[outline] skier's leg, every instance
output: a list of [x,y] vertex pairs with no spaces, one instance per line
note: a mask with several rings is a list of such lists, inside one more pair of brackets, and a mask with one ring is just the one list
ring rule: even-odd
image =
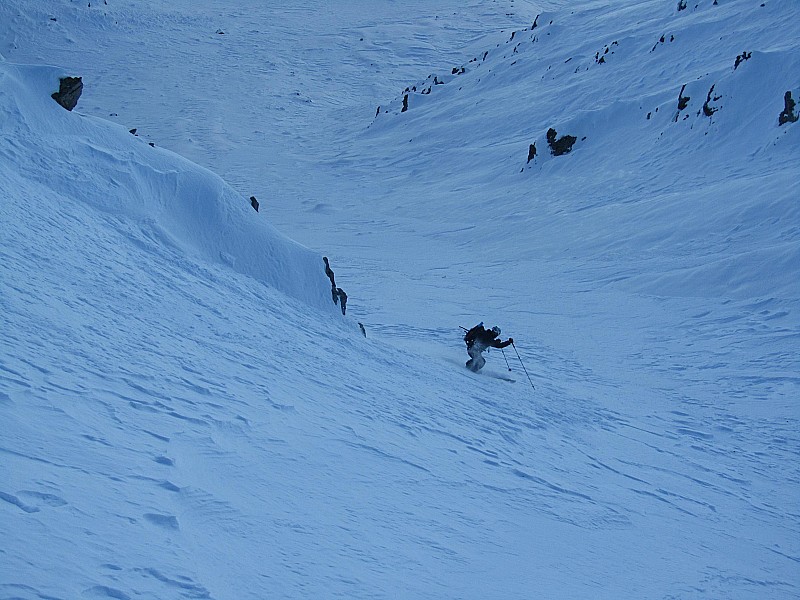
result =
[[478,370],[475,368],[476,360],[480,355],[480,353],[475,351],[474,346],[471,346],[466,349],[470,358],[466,363],[466,367],[472,371]]
[[467,368],[474,372],[478,371],[482,368],[485,363],[485,359],[483,358],[482,353],[476,346],[474,346],[468,349],[468,353],[471,358],[466,364]]

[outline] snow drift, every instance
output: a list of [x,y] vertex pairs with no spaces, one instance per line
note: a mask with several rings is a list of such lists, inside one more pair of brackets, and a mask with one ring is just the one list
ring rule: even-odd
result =
[[[330,284],[325,275],[321,257],[280,234],[251,208],[250,204],[214,174],[166,150],[152,146],[117,125],[75,112],[65,111],[50,98],[64,72],[52,67],[15,65],[0,61],[0,110],[3,114],[1,151],[5,157],[0,169],[4,202],[48,203],[48,210],[56,219],[66,203],[79,202],[117,221],[120,226],[140,230],[142,235],[215,263],[222,263],[315,308],[335,309],[330,301]],[[15,190],[33,188],[40,191],[28,198],[13,198]],[[15,225],[5,218],[2,226],[6,231]],[[47,189],[47,200],[37,194]]]

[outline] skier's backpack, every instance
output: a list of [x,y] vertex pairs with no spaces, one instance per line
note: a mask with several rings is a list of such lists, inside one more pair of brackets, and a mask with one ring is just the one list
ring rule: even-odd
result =
[[479,324],[467,331],[463,338],[466,343],[468,348],[471,348],[474,343],[476,338],[485,331],[482,321]]

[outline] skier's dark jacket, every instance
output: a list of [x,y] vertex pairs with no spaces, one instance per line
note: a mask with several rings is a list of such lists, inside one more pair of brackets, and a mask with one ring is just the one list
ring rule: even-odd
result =
[[498,333],[492,330],[488,330],[484,328],[482,322],[469,330],[464,337],[468,350],[477,345],[481,350],[487,347],[504,348],[514,343],[512,338],[503,342],[498,339]]

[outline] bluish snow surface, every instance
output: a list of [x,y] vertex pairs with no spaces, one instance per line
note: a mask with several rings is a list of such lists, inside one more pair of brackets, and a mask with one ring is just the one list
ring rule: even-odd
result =
[[[800,597],[800,122],[778,125],[787,90],[800,105],[800,4],[786,0],[654,1],[317,1],[289,7],[266,0],[2,1],[0,17],[0,598],[214,598],[576,598],[790,599]],[[515,347],[490,352],[480,375],[466,371],[461,329],[482,320],[516,339]],[[49,98],[65,75],[82,76],[85,88],[76,110],[68,113]],[[345,317],[333,303],[321,256],[327,256],[349,300]],[[546,141],[549,128],[576,139],[569,153],[554,157]]]

